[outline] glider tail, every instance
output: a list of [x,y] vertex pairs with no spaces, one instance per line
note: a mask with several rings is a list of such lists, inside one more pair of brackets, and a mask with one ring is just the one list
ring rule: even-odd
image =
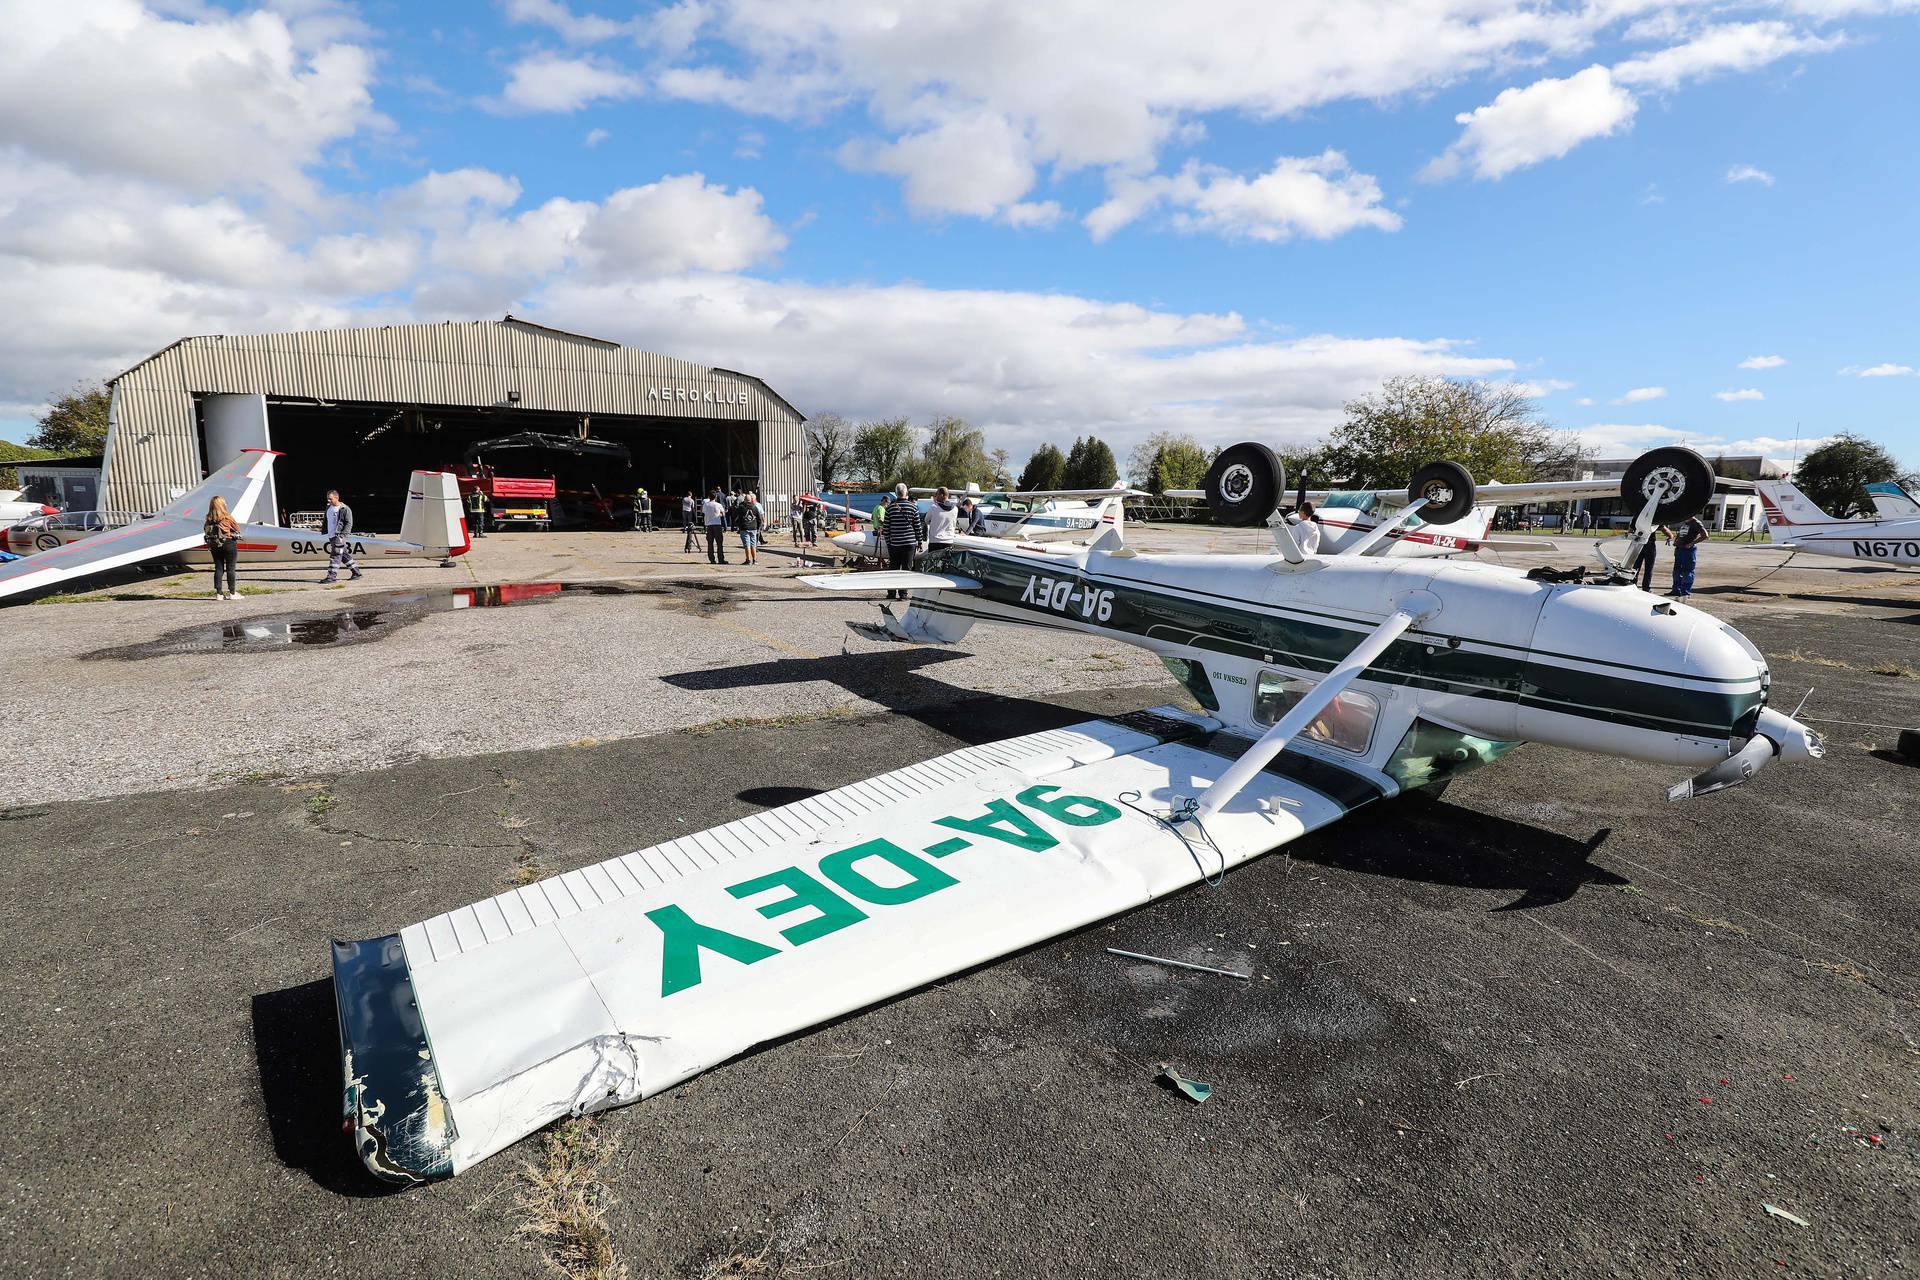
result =
[[1837,523],[1835,519],[1822,510],[1793,484],[1787,481],[1762,480],[1756,482],[1767,521],[1771,529],[1784,532],[1799,527]]
[[471,545],[456,478],[452,473],[438,471],[414,471],[410,478],[407,502],[399,539],[422,546],[428,553],[451,557],[466,553]]

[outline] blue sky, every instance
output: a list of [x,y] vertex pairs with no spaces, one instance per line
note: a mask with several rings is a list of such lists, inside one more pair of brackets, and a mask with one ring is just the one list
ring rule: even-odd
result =
[[180,335],[516,314],[762,375],[807,412],[968,416],[1016,453],[1092,429],[1124,450],[1151,429],[1189,429],[1210,442],[1307,439],[1337,422],[1340,402],[1399,372],[1483,376],[1532,384],[1549,418],[1614,453],[1681,439],[1778,455],[1841,429],[1861,430],[1920,462],[1914,134],[1920,34],[1903,0],[1810,0],[1744,5],[1625,0],[1559,6],[1407,0],[1395,3],[886,5],[845,0],[686,0],[669,7],[535,0],[456,4],[284,0],[273,5],[0,0],[0,168],[0,436],[22,437],[39,404],[77,380],[109,374]]

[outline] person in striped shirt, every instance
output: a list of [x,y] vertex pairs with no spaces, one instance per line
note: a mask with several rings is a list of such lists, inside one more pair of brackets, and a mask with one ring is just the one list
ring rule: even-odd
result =
[[[911,570],[915,555],[922,549],[927,537],[927,524],[916,503],[910,499],[906,484],[900,483],[895,486],[893,499],[888,505],[880,535],[887,552],[889,570]],[[888,599],[907,600],[909,595],[906,590],[888,592]]]

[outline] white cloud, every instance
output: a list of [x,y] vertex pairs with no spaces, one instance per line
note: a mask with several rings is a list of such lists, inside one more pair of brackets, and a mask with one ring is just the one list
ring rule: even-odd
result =
[[1444,180],[1468,168],[1480,179],[1498,179],[1509,172],[1562,156],[1583,141],[1608,135],[1629,126],[1637,108],[1632,94],[1615,83],[1607,67],[1595,65],[1564,79],[1545,78],[1525,87],[1505,89],[1489,104],[1455,117],[1464,127],[1460,137],[1421,172],[1423,180]]
[[1865,378],[1904,376],[1914,376],[1917,370],[1911,366],[1888,362],[1872,366],[1848,366],[1839,371],[1844,375]]
[[1002,214],[1002,218],[1008,225],[1020,228],[1038,229],[1051,227],[1057,224],[1064,215],[1064,210],[1056,201],[1039,202],[1018,202],[1007,207]]
[[498,99],[488,104],[497,110],[512,112],[547,112],[570,113],[597,101],[637,97],[645,88],[640,78],[603,61],[539,51],[522,59],[513,65],[509,79]]
[[504,0],[503,9],[509,21],[545,26],[570,42],[589,43],[606,40],[634,30],[629,24],[592,14],[577,14],[559,0]]
[[902,179],[908,207],[925,214],[965,214],[989,218],[1019,201],[1033,185],[1035,173],[1025,140],[1005,117],[986,111],[951,118],[890,143],[857,140],[842,147],[840,160],[850,168],[890,174]]
[[195,8],[192,20],[165,17],[128,0],[66,0],[7,5],[0,48],[0,140],[71,169],[144,178],[202,195],[225,190],[266,189],[286,198],[311,199],[306,171],[337,143],[387,123],[372,107],[372,57],[368,49],[334,38],[356,28],[339,22],[331,6],[312,7],[308,23],[260,9],[238,16]]
[[1714,393],[1716,399],[1726,402],[1760,401],[1766,399],[1762,391],[1755,389],[1730,389]]
[[588,131],[583,139],[583,145],[589,148],[594,148],[611,136],[607,129],[596,127]]
[[1239,316],[1172,312],[1063,294],[984,290],[941,290],[911,285],[829,286],[731,276],[693,275],[603,284],[567,277],[539,291],[535,314],[550,323],[757,373],[811,413],[830,409],[853,417],[954,412],[984,426],[1015,452],[1051,437],[1098,430],[1122,453],[1129,442],[1161,426],[1193,431],[1214,444],[1241,439],[1296,440],[1325,431],[1340,419],[1342,403],[1397,372],[1504,378],[1515,365],[1444,340],[1318,335],[1281,341],[1255,338]]
[[1618,405],[1641,403],[1666,397],[1668,393],[1664,386],[1650,386],[1631,389],[1611,403]]
[[1523,395],[1536,398],[1571,389],[1576,385],[1572,382],[1556,379],[1533,379],[1514,382],[1511,384],[1515,391]]
[[1762,370],[1780,367],[1787,363],[1786,359],[1778,355],[1760,355],[1746,358],[1740,362],[1737,367],[1746,370]]
[[1725,181],[1730,184],[1749,182],[1756,182],[1766,186],[1774,186],[1775,179],[1770,173],[1749,164],[1737,164],[1728,169],[1725,176]]
[[1790,55],[1826,52],[1845,44],[1844,36],[1822,37],[1795,30],[1781,21],[1761,21],[1708,27],[1680,44],[1616,64],[1613,75],[1622,84],[1637,88],[1672,91],[1686,82],[1722,72],[1752,71]]
[[1161,204],[1173,208],[1173,224],[1178,230],[1273,242],[1301,236],[1326,240],[1362,226],[1391,232],[1403,225],[1400,216],[1382,206],[1380,184],[1370,175],[1354,172],[1343,154],[1330,149],[1315,157],[1280,157],[1269,171],[1250,180],[1222,169],[1190,162],[1176,175],[1139,178],[1115,175],[1109,182],[1110,198],[1083,219],[1095,240],[1102,240]]
[[1595,405],[1596,401],[1591,397],[1580,397],[1575,400],[1576,405],[1584,407],[1589,407]]

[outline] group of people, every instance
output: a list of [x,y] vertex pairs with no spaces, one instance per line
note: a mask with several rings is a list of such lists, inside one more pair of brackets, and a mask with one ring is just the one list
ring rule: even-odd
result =
[[682,523],[685,531],[684,552],[695,551],[695,530],[704,528],[707,557],[710,564],[729,564],[726,554],[726,533],[732,531],[738,535],[744,564],[755,564],[761,537],[767,523],[765,511],[755,491],[736,489],[729,493],[715,486],[703,500],[690,491],[681,500]]
[[[203,527],[204,539],[211,555],[215,599],[239,600],[236,575],[241,526],[234,518],[225,497],[216,494],[210,501]],[[351,581],[364,577],[351,553],[353,511],[341,498],[339,491],[331,489],[326,494],[327,506],[324,518],[325,544],[329,558],[328,572],[321,581],[328,584],[338,582],[341,568],[349,571]]]

